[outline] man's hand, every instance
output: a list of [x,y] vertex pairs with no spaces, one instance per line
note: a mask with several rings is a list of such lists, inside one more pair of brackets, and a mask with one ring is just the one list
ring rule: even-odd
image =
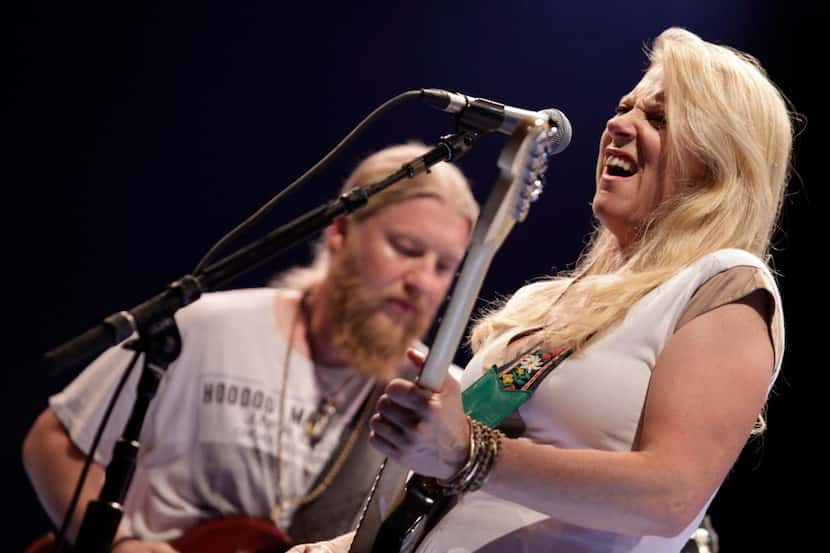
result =
[[168,543],[156,541],[145,541],[137,539],[130,539],[119,542],[112,550],[112,553],[180,553],[175,549]]
[[331,540],[318,542],[307,544],[298,545],[290,549],[287,553],[348,553],[350,546],[356,532],[351,532],[337,537]]

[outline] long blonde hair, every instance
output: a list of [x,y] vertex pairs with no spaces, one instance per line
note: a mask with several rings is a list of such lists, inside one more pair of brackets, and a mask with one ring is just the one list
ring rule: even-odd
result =
[[[523,288],[502,306],[485,314],[471,332],[471,347],[476,350],[496,335],[515,327],[543,327],[546,342],[580,351],[593,336],[599,335],[621,320],[634,303],[697,258],[722,248],[742,248],[768,261],[770,242],[789,176],[792,141],[792,125],[786,100],[754,57],[728,47],[712,44],[685,30],[671,27],[657,37],[649,54],[650,69],[662,71],[667,125],[664,153],[667,169],[675,183],[675,192],[662,202],[642,225],[637,239],[622,252],[615,237],[606,229],[598,227],[575,269]],[[705,175],[691,175],[692,168],[703,164]]]

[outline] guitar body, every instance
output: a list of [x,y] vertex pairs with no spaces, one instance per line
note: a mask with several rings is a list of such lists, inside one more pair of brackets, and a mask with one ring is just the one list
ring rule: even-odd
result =
[[[292,540],[269,520],[265,519],[236,515],[205,521],[185,531],[183,535],[170,542],[171,546],[181,553],[283,553],[293,545]],[[31,544],[23,553],[54,553],[56,541],[54,533],[48,533]],[[67,547],[63,549],[69,553],[71,549]]]
[[371,549],[371,553],[386,553],[390,552],[407,553],[412,553],[431,529],[455,503],[455,497],[443,495],[437,487],[430,483],[431,479],[415,473],[406,485],[406,495],[398,506],[383,522],[378,531]]

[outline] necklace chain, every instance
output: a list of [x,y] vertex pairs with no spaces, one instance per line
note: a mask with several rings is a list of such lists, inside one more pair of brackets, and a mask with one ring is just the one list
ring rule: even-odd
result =
[[[290,363],[297,326],[304,313],[310,290],[305,290],[302,296],[291,323],[283,366],[283,379],[280,393],[278,409],[276,456],[277,471],[276,480],[276,489],[279,495],[277,503],[272,510],[271,517],[276,523],[280,515],[286,508],[294,506],[301,506],[315,500],[326,491],[340,471],[356,442],[361,430],[365,425],[372,411],[373,403],[372,398],[367,398],[357,421],[351,430],[341,451],[324,476],[316,486],[306,494],[290,497],[282,497],[282,446],[284,426],[283,422],[286,392],[290,370]],[[330,403],[334,408],[336,413],[337,406],[333,404],[329,398],[335,398],[356,375],[352,375],[341,384],[333,394],[324,397],[317,411],[312,417],[318,414],[325,403]],[[320,429],[320,433],[324,432],[328,424],[327,420],[325,425]]]
[[[337,385],[333,392],[327,394],[323,394],[317,406],[316,410],[312,412],[304,426],[305,433],[311,441],[313,447],[320,440],[334,417],[339,413],[341,406],[337,396],[359,375],[353,371],[350,375]],[[323,385],[323,378],[318,374],[318,379]]]

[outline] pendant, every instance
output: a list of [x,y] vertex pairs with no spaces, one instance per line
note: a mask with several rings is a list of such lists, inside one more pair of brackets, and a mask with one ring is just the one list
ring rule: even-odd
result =
[[323,398],[318,405],[317,409],[311,413],[304,426],[305,433],[309,438],[314,446],[321,438],[330,424],[332,419],[337,412],[335,405],[327,398]]

